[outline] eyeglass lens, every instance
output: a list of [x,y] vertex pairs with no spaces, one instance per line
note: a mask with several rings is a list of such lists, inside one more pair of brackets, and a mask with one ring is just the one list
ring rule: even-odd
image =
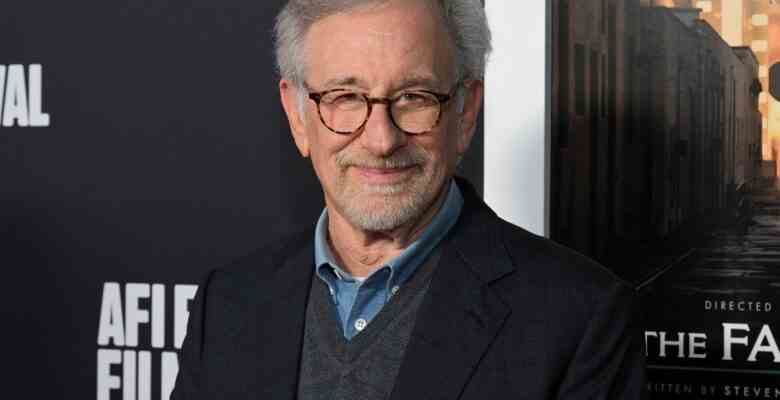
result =
[[[365,96],[359,93],[344,91],[330,92],[322,97],[319,109],[322,119],[326,126],[337,133],[352,133],[359,129],[369,118],[369,104]],[[440,110],[440,104],[437,98],[430,94],[422,92],[405,93],[394,99],[390,104],[390,111],[392,119],[399,129],[412,134],[424,133],[432,129],[438,121]]]

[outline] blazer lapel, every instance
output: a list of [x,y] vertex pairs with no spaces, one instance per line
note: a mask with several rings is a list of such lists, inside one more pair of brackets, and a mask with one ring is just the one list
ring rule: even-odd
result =
[[[244,336],[247,345],[241,344],[237,349],[249,364],[257,367],[248,369],[248,375],[240,379],[247,385],[244,395],[251,394],[256,398],[283,399],[292,399],[296,398],[305,319],[305,314],[314,266],[313,249],[311,242],[312,233],[307,242],[285,261],[283,266],[277,270],[274,277],[257,285],[259,290],[267,292],[258,294],[261,299],[256,303],[252,314],[256,317],[249,323]],[[235,373],[240,374],[244,372],[237,368]]]
[[502,327],[511,310],[488,285],[514,269],[491,223],[497,217],[474,195],[472,190],[459,183],[466,201],[459,221],[442,244],[442,256],[433,277],[429,291],[416,317],[416,322],[391,398],[395,400],[418,399],[456,399],[461,393],[481,358]]

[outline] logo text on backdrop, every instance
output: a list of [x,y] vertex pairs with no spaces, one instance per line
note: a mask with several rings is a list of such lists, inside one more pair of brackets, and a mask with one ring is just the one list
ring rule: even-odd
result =
[[50,127],[50,115],[42,111],[43,92],[42,77],[42,64],[30,64],[25,71],[24,65],[16,64],[4,65],[0,64],[0,127]]
[[[195,296],[197,285],[174,284],[172,293],[168,293],[166,285],[157,283],[129,283],[105,282],[103,288],[97,342],[97,400],[109,400],[113,391],[121,391],[123,400],[151,400],[153,391],[162,400],[169,400],[179,368],[176,350],[180,349],[185,336],[190,302]],[[173,332],[172,340],[167,340],[166,328],[172,324]],[[166,297],[172,296],[173,306],[166,309]],[[166,312],[172,310],[172,320],[166,319]],[[153,390],[152,382],[159,382],[159,387]],[[152,380],[153,370],[159,379]]]

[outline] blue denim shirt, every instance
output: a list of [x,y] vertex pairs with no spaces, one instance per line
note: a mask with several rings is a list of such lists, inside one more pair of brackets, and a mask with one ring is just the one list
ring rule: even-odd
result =
[[323,211],[317,223],[315,234],[315,271],[317,276],[327,284],[339,316],[344,336],[348,341],[363,330],[397,291],[402,290],[402,286],[435,248],[455,223],[463,208],[463,197],[453,179],[450,184],[449,190],[443,205],[418,239],[406,248],[402,253],[374,272],[362,282],[346,272],[337,264],[328,242],[328,219],[327,208]]

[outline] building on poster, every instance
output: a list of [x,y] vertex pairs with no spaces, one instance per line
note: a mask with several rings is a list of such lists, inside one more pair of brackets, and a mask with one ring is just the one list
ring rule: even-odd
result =
[[[605,248],[607,239],[621,222],[614,210],[623,208],[623,197],[614,182],[620,181],[618,163],[625,154],[621,150],[633,145],[635,102],[627,100],[635,95],[635,66],[628,59],[639,48],[639,2],[607,1],[582,2],[563,0],[553,2],[553,77],[552,99],[551,208],[551,237],[587,254],[601,253]],[[577,21],[597,21],[586,24]]]
[[702,18],[732,46],[746,46],[752,49],[759,63],[759,76],[763,90],[760,96],[759,107],[762,115],[767,119],[763,121],[762,130],[762,153],[765,160],[770,160],[774,159],[772,155],[769,118],[772,112],[768,90],[769,86],[769,68],[773,62],[770,56],[770,1],[766,0],[736,1],[712,0],[696,1],[696,6],[702,9]]
[[[615,249],[622,251],[668,236],[740,202],[740,196],[761,172],[761,116],[757,103],[762,86],[758,78],[760,62],[752,49],[744,46],[732,47],[701,16],[696,8],[673,8],[643,5],[640,0],[583,2],[560,0],[553,2],[553,71],[552,130],[551,237],[603,262],[616,258]],[[596,20],[597,24],[577,23],[584,20]]]

